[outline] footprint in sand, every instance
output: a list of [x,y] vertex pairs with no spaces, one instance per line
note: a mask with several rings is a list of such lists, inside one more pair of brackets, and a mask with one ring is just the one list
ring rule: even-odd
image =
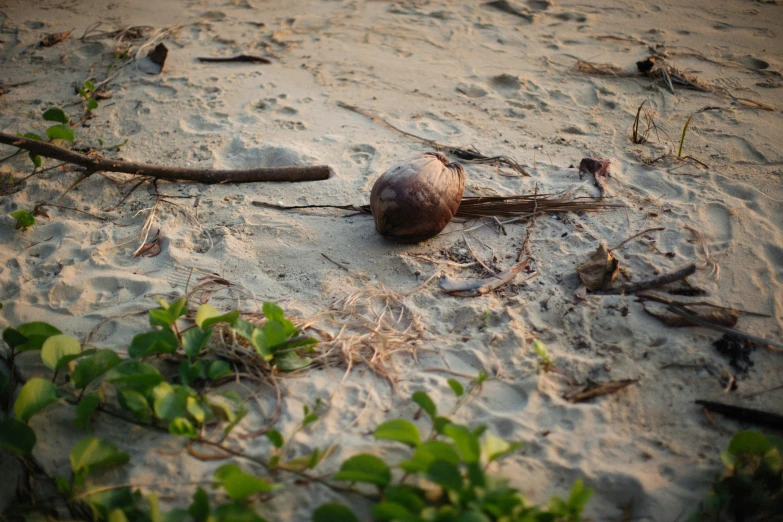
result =
[[376,149],[372,145],[364,144],[358,144],[347,149],[344,155],[358,167],[364,171],[366,171],[370,166],[377,153]]
[[[702,207],[701,206],[699,211],[702,223],[704,224],[703,232],[710,243],[727,243],[733,239],[733,225],[731,216],[728,210],[724,204],[716,202],[712,202]],[[720,245],[725,247],[726,245]]]
[[765,254],[778,284],[783,286],[783,247],[778,245],[768,244],[765,247]]
[[187,134],[193,134],[197,135],[212,134],[223,129],[225,124],[218,120],[208,117],[200,115],[193,115],[179,121],[179,126],[182,131]]
[[254,146],[245,142],[241,137],[235,137],[215,153],[215,168],[236,169],[242,169],[262,167],[287,166],[313,164],[318,164],[320,160],[289,147],[269,145]]
[[445,136],[451,136],[461,134],[461,132],[454,124],[432,112],[428,112],[424,113],[411,115],[410,119],[416,122],[415,125],[416,129],[438,135]]

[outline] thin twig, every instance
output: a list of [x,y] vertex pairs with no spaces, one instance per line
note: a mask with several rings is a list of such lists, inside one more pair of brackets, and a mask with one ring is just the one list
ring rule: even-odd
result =
[[650,228],[642,231],[622,241],[622,242],[611,248],[607,251],[611,252],[619,248],[630,241],[646,233],[654,231],[660,231],[665,230],[665,227],[656,227],[654,228]]
[[647,289],[665,285],[685,278],[695,273],[697,269],[696,265],[692,263],[683,268],[674,272],[657,277],[649,280],[626,284],[613,288],[591,292],[590,295],[609,295],[632,294]]

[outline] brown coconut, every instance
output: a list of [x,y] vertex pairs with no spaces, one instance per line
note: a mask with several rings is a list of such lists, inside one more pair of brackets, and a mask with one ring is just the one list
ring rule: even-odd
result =
[[377,179],[372,189],[370,201],[376,229],[381,235],[401,243],[415,243],[434,237],[443,230],[452,219],[460,205],[464,190],[465,180],[465,169],[457,162],[450,163],[442,153],[427,153],[394,165]]

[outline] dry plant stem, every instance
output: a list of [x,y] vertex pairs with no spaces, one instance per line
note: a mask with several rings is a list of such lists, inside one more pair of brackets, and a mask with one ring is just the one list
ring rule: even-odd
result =
[[726,307],[703,301],[687,302],[676,301],[659,295],[647,292],[637,293],[637,297],[643,299],[647,299],[658,302],[671,305],[676,305],[685,308],[692,306],[703,306],[736,313],[739,314],[761,317],[771,317],[770,315],[761,313]]
[[653,279],[622,285],[618,287],[605,290],[590,292],[590,295],[609,295],[632,294],[647,289],[665,285],[685,278],[695,273],[697,269],[697,265],[692,263],[677,271],[657,277]]
[[150,176],[158,179],[192,181],[209,184],[214,183],[239,183],[281,181],[291,182],[324,180],[330,177],[330,168],[324,165],[316,166],[265,167],[255,169],[233,170],[222,170],[169,167],[116,160],[112,160],[97,156],[89,156],[47,143],[0,132],[0,143],[26,150],[38,155],[82,166],[91,171],[120,172],[140,176]]
[[727,327],[715,324],[705,320],[699,317],[695,314],[677,305],[672,304],[667,308],[671,311],[677,313],[686,317],[697,325],[708,328],[751,341],[758,344],[767,346],[774,351],[778,351],[783,350],[783,343],[778,342],[757,336]]
[[418,142],[426,144],[435,148],[439,151],[444,151],[454,155],[464,161],[475,163],[498,163],[503,164],[525,176],[530,176],[521,165],[513,159],[506,156],[486,156],[475,151],[447,145],[441,144],[433,140],[429,140],[405,131],[394,126],[382,119],[361,108],[338,101],[337,104],[341,107],[356,113],[384,126],[397,133],[403,136]]
[[620,248],[620,247],[638,237],[646,233],[654,231],[661,231],[665,230],[665,227],[657,227],[653,228],[650,228],[642,231],[624,240],[620,243],[613,247],[608,250],[610,252]]

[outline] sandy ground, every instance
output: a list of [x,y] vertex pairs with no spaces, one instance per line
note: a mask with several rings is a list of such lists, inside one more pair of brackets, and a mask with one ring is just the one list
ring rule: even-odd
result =
[[[160,75],[145,58],[122,69],[88,127],[78,129],[78,147],[129,141],[115,158],[172,165],[229,168],[318,163],[332,166],[334,177],[324,182],[206,186],[193,183],[158,183],[159,193],[189,197],[161,205],[153,219],[164,238],[159,257],[133,258],[141,227],[155,201],[152,187],[144,185],[118,206],[132,184],[120,175],[92,177],[58,200],[79,175],[53,170],[9,187],[31,171],[25,156],[0,164],[3,181],[0,275],[3,325],[43,319],[82,339],[105,319],[90,342],[122,351],[145,320],[134,313],[156,306],[155,295],[182,295],[191,269],[219,275],[237,285],[214,296],[215,307],[256,310],[256,301],[275,300],[299,318],[342,308],[352,295],[354,317],[369,317],[379,290],[412,291],[440,269],[452,277],[486,276],[480,267],[458,267],[443,261],[473,261],[465,240],[479,257],[499,270],[513,266],[527,234],[537,276],[473,300],[444,295],[434,283],[389,303],[403,333],[364,337],[360,328],[339,342],[322,345],[330,367],[281,378],[285,400],[277,430],[288,434],[301,419],[302,407],[320,397],[329,405],[320,421],[298,435],[291,456],[334,443],[339,446],[320,471],[334,471],[344,458],[375,445],[369,433],[381,421],[416,412],[406,397],[424,388],[447,409],[454,402],[445,380],[456,375],[464,384],[481,369],[494,377],[456,417],[527,445],[494,467],[535,502],[566,491],[578,477],[596,490],[586,512],[592,520],[618,520],[627,508],[634,520],[672,521],[695,506],[719,468],[718,452],[741,425],[718,417],[712,424],[693,400],[709,398],[782,413],[780,391],[742,397],[781,384],[780,355],[761,348],[753,353],[754,366],[730,394],[716,375],[734,371],[710,344],[722,334],[701,328],[670,328],[646,314],[635,298],[621,296],[574,298],[579,282],[575,269],[602,242],[611,246],[649,227],[663,227],[619,248],[620,282],[643,280],[703,259],[702,249],[686,225],[702,233],[721,277],[702,269],[688,280],[712,302],[769,314],[769,318],[741,317],[737,328],[777,340],[783,339],[783,182],[781,70],[783,66],[783,10],[778,1],[531,1],[517,4],[533,22],[476,1],[155,1],[108,3],[93,1],[0,2],[0,83],[32,82],[6,91],[0,98],[0,130],[43,133],[40,111],[59,105],[75,118],[81,112],[73,88],[89,77],[103,78],[115,44],[112,39],[78,40],[89,26],[102,21],[101,31],[146,24],[160,30],[170,54]],[[373,181],[395,161],[431,150],[339,106],[340,101],[367,109],[407,132],[450,145],[473,146],[487,155],[509,155],[527,167],[530,177],[490,165],[466,164],[468,196],[575,190],[573,194],[598,196],[598,189],[574,167],[587,155],[612,160],[607,195],[628,208],[595,214],[543,216],[531,224],[506,225],[507,236],[479,222],[453,223],[439,237],[418,245],[398,246],[376,235],[371,218],[321,210],[294,213],[254,206],[253,201],[288,204],[366,204]],[[96,432],[134,455],[121,480],[147,485],[174,500],[190,498],[192,487],[175,483],[203,479],[216,465],[188,457],[178,440],[100,419]],[[644,77],[594,76],[573,70],[578,60],[616,65],[631,73],[650,48],[669,53],[669,63],[697,75],[713,92],[688,90]],[[289,487],[259,509],[269,520],[306,520],[313,508],[336,494],[320,486]],[[67,468],[68,441],[60,434],[72,420],[66,408],[55,408],[34,420],[40,432],[36,456],[56,472]],[[114,220],[110,224],[69,210],[53,208],[28,232],[15,231],[9,211],[54,201]],[[630,378],[640,382],[616,394],[573,405],[562,398],[576,384]],[[661,131],[644,144],[631,143],[631,123],[644,99]],[[239,430],[257,429],[275,408],[274,392],[261,387],[259,404]],[[683,151],[708,166],[666,159],[649,166],[642,160],[675,153],[687,117],[707,106],[691,120]],[[243,54],[269,56],[271,65],[199,63],[195,57]],[[562,374],[538,374],[531,342],[543,340]],[[36,46],[44,35],[73,29],[72,37],[48,49]],[[243,449],[255,455],[268,453],[267,440],[247,440]],[[778,108],[769,112],[732,100],[731,94]],[[393,458],[404,454],[392,444],[376,449]],[[356,354],[352,371],[344,379],[346,353]],[[14,151],[1,146],[0,158]]]

